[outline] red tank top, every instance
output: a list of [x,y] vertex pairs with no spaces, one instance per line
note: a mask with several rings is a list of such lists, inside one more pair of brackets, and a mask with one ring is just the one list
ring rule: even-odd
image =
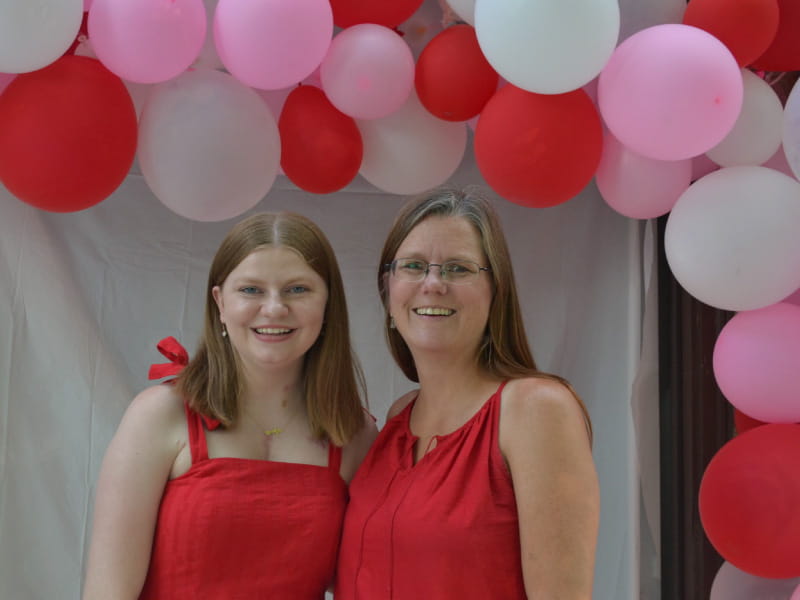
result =
[[347,488],[339,473],[342,449],[330,444],[328,467],[236,458],[209,458],[202,418],[186,407],[192,465],[185,474],[168,482],[161,501],[149,569],[140,599],[247,600],[266,598],[301,600],[321,600],[333,577],[343,515],[347,499]]
[[526,598],[522,576],[517,512],[511,477],[497,443],[502,384],[477,413],[458,430],[443,436],[436,436],[436,446],[414,464],[413,449],[418,438],[411,433],[408,424],[414,401],[385,425],[350,485],[350,503],[346,514],[337,573],[336,600],[485,600],[489,598],[521,600]]

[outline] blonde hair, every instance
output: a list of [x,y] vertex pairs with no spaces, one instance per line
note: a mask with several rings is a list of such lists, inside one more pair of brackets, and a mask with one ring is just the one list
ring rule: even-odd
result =
[[[508,246],[497,215],[491,204],[473,186],[462,189],[440,187],[412,199],[403,206],[394,221],[383,247],[377,279],[379,293],[384,306],[388,307],[387,265],[394,261],[397,250],[412,230],[424,220],[431,217],[453,217],[466,219],[478,233],[483,252],[486,257],[494,291],[484,338],[478,351],[478,364],[495,377],[506,379],[534,376],[557,381],[566,386],[577,399],[584,414],[591,438],[591,422],[585,406],[570,384],[563,377],[539,371],[531,353],[525,330]],[[398,331],[390,327],[391,316],[386,311],[384,326],[389,348],[398,366],[411,381],[418,382],[417,370],[410,350]]]
[[223,338],[218,307],[212,295],[213,287],[222,285],[230,273],[252,252],[269,245],[286,247],[298,252],[308,264],[326,282],[328,294],[322,331],[304,358],[303,385],[307,412],[313,433],[318,439],[329,439],[338,446],[347,443],[363,425],[364,419],[361,397],[365,397],[364,377],[351,346],[347,308],[341,275],[332,247],[322,231],[311,221],[301,215],[289,212],[256,214],[238,223],[223,240],[212,262],[207,282],[204,330],[196,353],[177,379],[178,390],[186,398],[191,408],[200,414],[220,420],[226,426],[237,420],[240,399],[243,392],[243,381],[235,353],[229,341]]

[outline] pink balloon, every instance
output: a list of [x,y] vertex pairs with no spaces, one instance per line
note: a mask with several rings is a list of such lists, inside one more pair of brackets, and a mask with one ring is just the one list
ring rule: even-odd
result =
[[743,95],[742,76],[736,60],[723,43],[709,33],[688,25],[666,24],[647,28],[631,36],[617,47],[600,75],[598,90],[599,109],[608,127],[624,145],[645,156],[661,160],[681,160],[706,152],[722,140],[732,128],[741,110]]
[[713,355],[713,368],[716,379],[722,393],[737,409],[751,417],[767,423],[795,423],[800,421],[800,306],[786,303],[778,303],[762,309],[737,313],[723,328],[716,342]]
[[214,19],[214,37],[219,56],[228,71],[235,77],[247,85],[258,89],[273,90],[285,88],[303,80],[317,68],[329,49],[333,32],[333,15],[329,0],[261,0],[255,1],[219,0]]
[[173,0],[169,2],[162,0],[93,0],[88,19],[88,32],[92,48],[100,61],[111,71],[123,79],[139,83],[155,83],[172,79],[187,69],[199,55],[206,33],[206,14],[202,0]]
[[661,161],[639,155],[622,145],[610,132],[605,132],[602,156],[595,175],[598,189],[602,197],[611,208],[625,216],[638,219],[646,219],[658,217],[670,211],[681,194],[689,187],[692,170],[692,161],[688,159],[677,161]]
[[790,599],[791,600],[800,600],[800,585],[798,585],[795,589]]
[[352,117],[362,119],[374,119],[386,116],[399,109],[408,98],[413,86],[415,67],[412,53],[407,43],[394,31],[384,26],[373,24],[359,24],[347,28],[335,37],[328,53],[321,65],[320,75],[323,89],[331,103],[340,111]]
[[88,12],[90,9],[93,3],[93,0],[83,0],[84,10],[84,12]]

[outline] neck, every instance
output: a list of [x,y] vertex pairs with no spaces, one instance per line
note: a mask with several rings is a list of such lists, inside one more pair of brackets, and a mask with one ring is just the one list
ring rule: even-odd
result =
[[244,393],[241,399],[242,407],[252,414],[258,415],[262,413],[279,414],[284,411],[290,412],[302,406],[303,400],[302,364],[298,362],[297,366],[277,368],[273,370],[261,368],[255,369],[243,369],[244,385]]
[[457,409],[460,405],[471,404],[477,401],[485,400],[486,390],[492,389],[499,383],[498,379],[481,368],[474,356],[464,358],[460,360],[443,359],[432,357],[415,357],[420,390],[418,403],[422,403],[433,409],[440,406],[443,413],[451,409]]

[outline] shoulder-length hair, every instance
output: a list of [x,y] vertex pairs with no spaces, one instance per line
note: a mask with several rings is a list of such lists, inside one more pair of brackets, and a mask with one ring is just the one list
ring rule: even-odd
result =
[[303,388],[307,412],[313,433],[318,439],[328,439],[339,446],[347,443],[365,422],[361,399],[365,395],[364,377],[351,346],[347,307],[341,274],[331,245],[319,227],[302,215],[288,212],[255,214],[235,225],[222,242],[212,262],[207,282],[204,330],[196,353],[177,379],[178,389],[197,413],[219,420],[227,427],[237,419],[244,383],[236,352],[229,341],[223,337],[219,310],[211,291],[216,286],[222,286],[229,274],[253,251],[269,246],[285,247],[298,252],[308,264],[327,284],[328,294],[321,333],[304,357]]
[[[499,379],[510,379],[532,376],[555,380],[566,386],[579,402],[591,435],[590,419],[585,406],[570,384],[563,377],[539,371],[531,353],[523,322],[509,250],[498,216],[491,204],[471,185],[463,189],[440,187],[412,199],[403,206],[396,217],[385,242],[380,258],[377,280],[379,293],[384,306],[388,308],[388,278],[391,272],[386,268],[396,257],[397,250],[412,230],[425,219],[432,217],[454,217],[466,219],[475,229],[479,236],[483,252],[490,268],[488,274],[492,279],[493,293],[486,330],[477,355],[478,366]],[[410,350],[398,331],[390,326],[391,317],[386,310],[384,328],[390,350],[398,366],[411,381],[418,382],[417,370]]]

